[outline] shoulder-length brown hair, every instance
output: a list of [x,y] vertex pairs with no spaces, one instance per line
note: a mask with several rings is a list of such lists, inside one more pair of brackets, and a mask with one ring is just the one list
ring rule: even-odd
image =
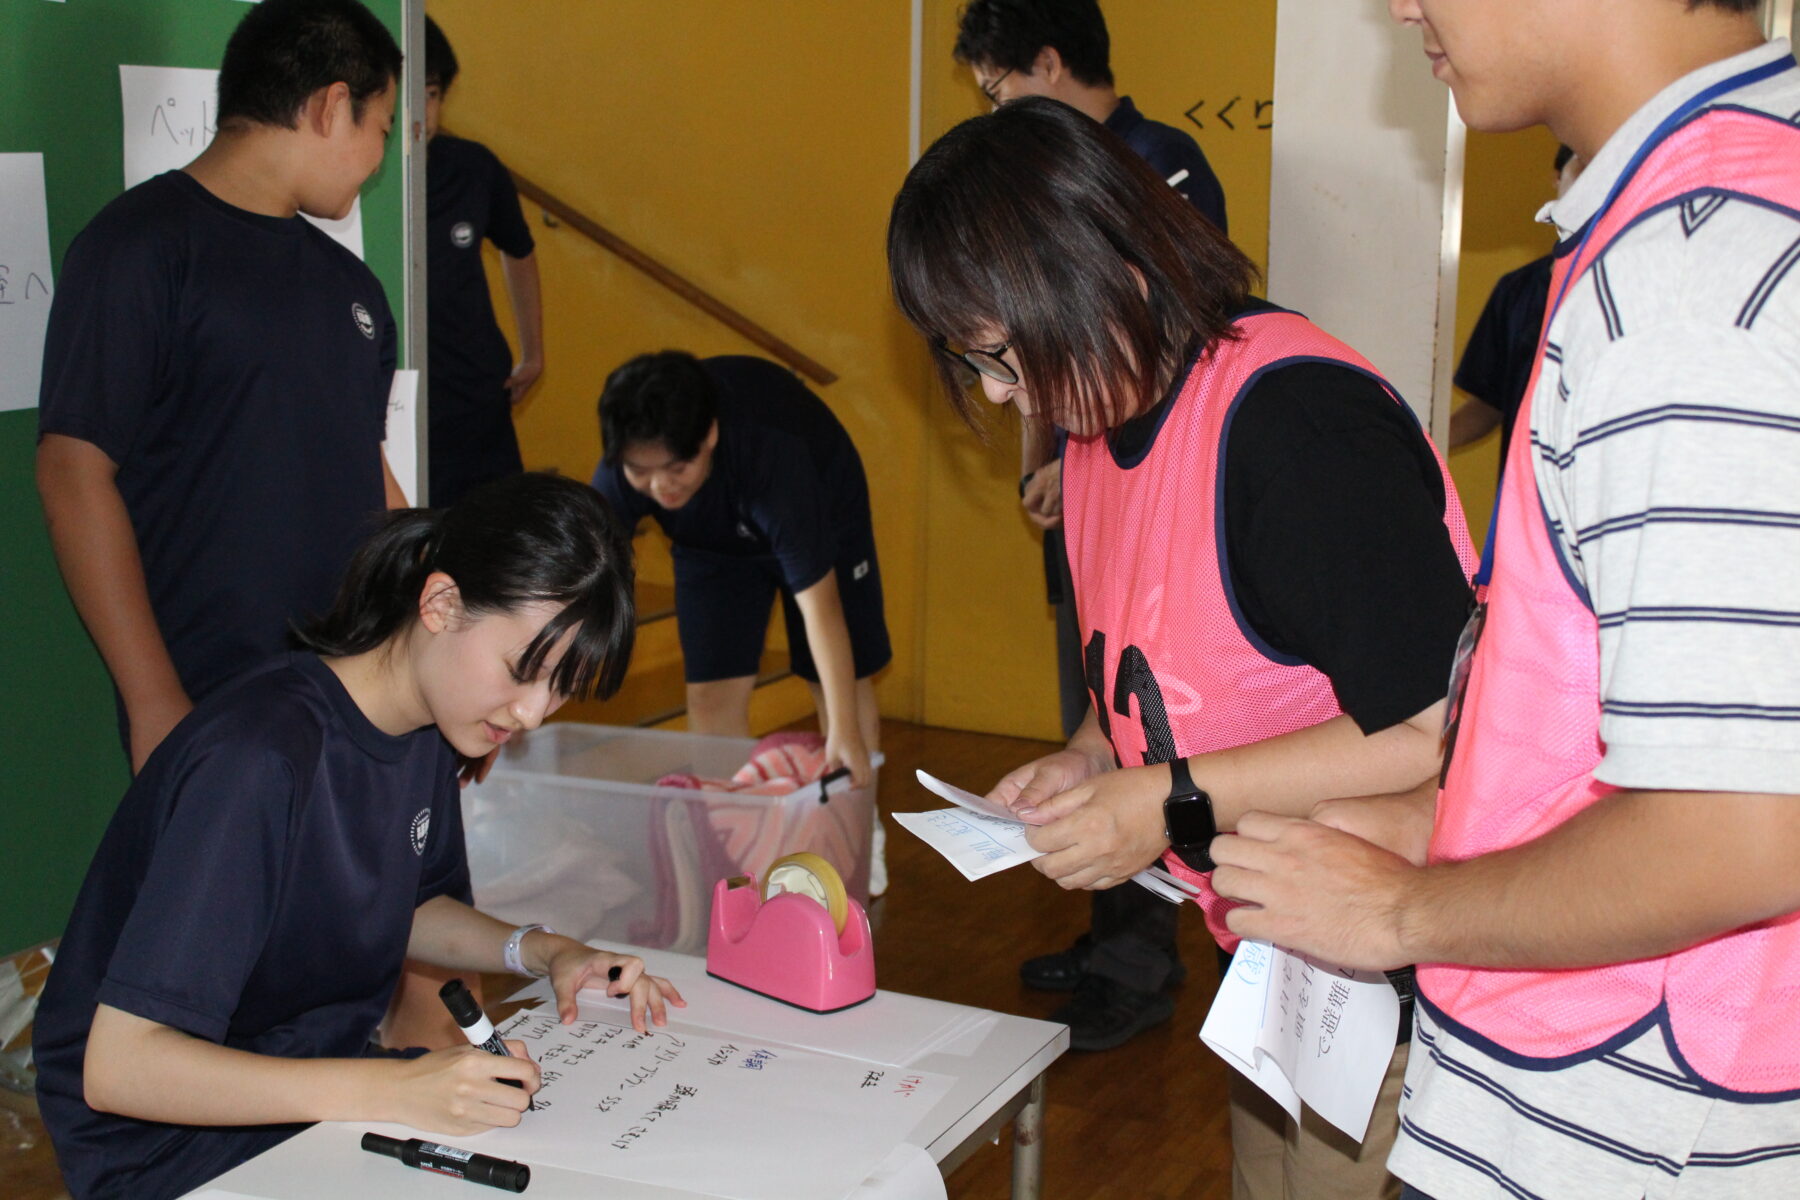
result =
[[[967,387],[968,373],[945,349],[998,329],[1016,350],[1038,419],[1116,425],[1164,393],[1193,352],[1233,337],[1232,321],[1247,299],[1257,271],[1249,259],[1117,137],[1083,114],[1057,101],[1031,96],[958,125],[933,144],[908,175],[893,205],[888,232],[889,271],[898,308],[934,346],[940,379],[954,407],[972,425],[979,407]],[[1139,399],[1107,418],[1099,406],[1106,393]]]

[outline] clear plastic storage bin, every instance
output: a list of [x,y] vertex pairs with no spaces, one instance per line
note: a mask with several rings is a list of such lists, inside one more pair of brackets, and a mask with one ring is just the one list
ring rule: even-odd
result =
[[704,954],[713,885],[732,875],[762,875],[775,859],[801,849],[819,853],[840,871],[851,895],[866,903],[875,791],[835,783],[822,803],[817,783],[784,796],[762,796],[655,786],[664,775],[682,773],[727,780],[748,760],[755,740],[619,727],[556,722],[504,747],[486,781],[463,790],[462,807],[476,906],[504,921],[544,923],[574,938]]

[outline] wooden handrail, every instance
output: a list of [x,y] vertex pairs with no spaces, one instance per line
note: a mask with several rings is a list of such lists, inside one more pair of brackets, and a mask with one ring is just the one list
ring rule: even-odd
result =
[[717,298],[628,241],[517,172],[511,172],[519,193],[547,212],[727,326],[820,385],[836,382],[837,375],[737,310]]

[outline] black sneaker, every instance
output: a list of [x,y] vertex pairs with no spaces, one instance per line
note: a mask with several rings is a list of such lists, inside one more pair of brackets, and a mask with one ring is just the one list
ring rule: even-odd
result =
[[1118,1047],[1137,1034],[1169,1020],[1175,1009],[1175,999],[1165,991],[1145,992],[1128,988],[1103,976],[1087,975],[1076,985],[1074,998],[1053,1013],[1051,1019],[1070,1026],[1072,1050],[1099,1051]]
[[1072,991],[1085,975],[1091,951],[1091,939],[1089,934],[1083,932],[1068,949],[1031,958],[1020,965],[1020,981],[1026,986],[1037,990],[1052,991]]

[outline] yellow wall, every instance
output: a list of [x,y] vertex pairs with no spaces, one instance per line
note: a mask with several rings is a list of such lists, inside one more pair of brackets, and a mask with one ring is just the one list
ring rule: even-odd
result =
[[[1050,738],[1059,736],[1052,621],[1045,600],[1039,540],[1017,505],[1018,435],[1015,424],[996,421],[985,445],[952,416],[921,366],[918,386],[930,405],[925,461],[923,609],[930,634],[921,644],[925,720],[930,724]],[[1232,234],[1260,266],[1266,263],[1269,160],[1268,108],[1258,121],[1256,103],[1271,98],[1273,87],[1274,4],[1200,6],[1166,0],[1106,3],[1115,80],[1146,115],[1195,135],[1224,186]],[[986,110],[986,100],[950,55],[960,0],[926,0],[924,107],[925,144],[959,121]],[[1202,100],[1199,127],[1183,114]],[[1214,114],[1235,96],[1223,122]]]
[[[1554,195],[1553,161],[1558,142],[1544,129],[1535,128],[1512,134],[1469,133],[1467,146],[1461,263],[1458,283],[1456,337],[1459,357],[1496,281],[1504,274],[1551,250],[1555,234],[1533,219],[1540,206]],[[1492,512],[1499,458],[1499,431],[1450,454],[1449,462],[1472,534],[1480,542]],[[1459,391],[1458,403],[1468,402]]]
[[[907,168],[908,15],[905,5],[775,3],[554,0],[433,0],[429,9],[454,44],[463,69],[445,107],[445,127],[488,144],[507,164],[647,250],[840,375],[818,391],[843,422],[862,452],[872,494],[895,662],[879,681],[883,708],[894,715],[917,717],[921,682],[917,670],[921,412],[916,396],[921,352],[887,296],[883,240],[887,207]],[[702,354],[761,352],[568,229],[546,229],[529,206],[544,278],[548,367],[517,425],[526,462],[586,479],[600,454],[594,403],[607,370],[637,352],[677,346]],[[668,564],[650,534],[639,540],[645,577],[667,579]]]
[[[882,246],[888,209],[907,168],[909,5],[693,0],[680,4],[578,0],[432,0],[430,10],[454,43],[463,69],[446,105],[445,127],[488,144],[511,166],[665,261],[841,375],[821,392],[858,443],[870,478],[895,660],[878,684],[884,713],[934,724],[1051,737],[1058,734],[1051,619],[1044,598],[1037,536],[1018,512],[1016,431],[1001,428],[987,446],[949,416],[918,340],[891,307]],[[1148,115],[1193,132],[1224,182],[1234,235],[1260,264],[1266,255],[1269,109],[1256,110],[1272,93],[1274,7],[1115,0],[1109,7],[1117,80]],[[587,478],[600,452],[593,404],[606,371],[631,354],[672,345],[704,354],[758,351],[571,231],[545,228],[530,205],[544,281],[548,370],[518,423],[526,464]],[[926,0],[923,103],[925,142],[984,107],[983,99],[950,55],[959,0]],[[667,581],[667,553],[650,533],[638,542],[644,577]],[[644,661],[671,649],[647,642]]]

